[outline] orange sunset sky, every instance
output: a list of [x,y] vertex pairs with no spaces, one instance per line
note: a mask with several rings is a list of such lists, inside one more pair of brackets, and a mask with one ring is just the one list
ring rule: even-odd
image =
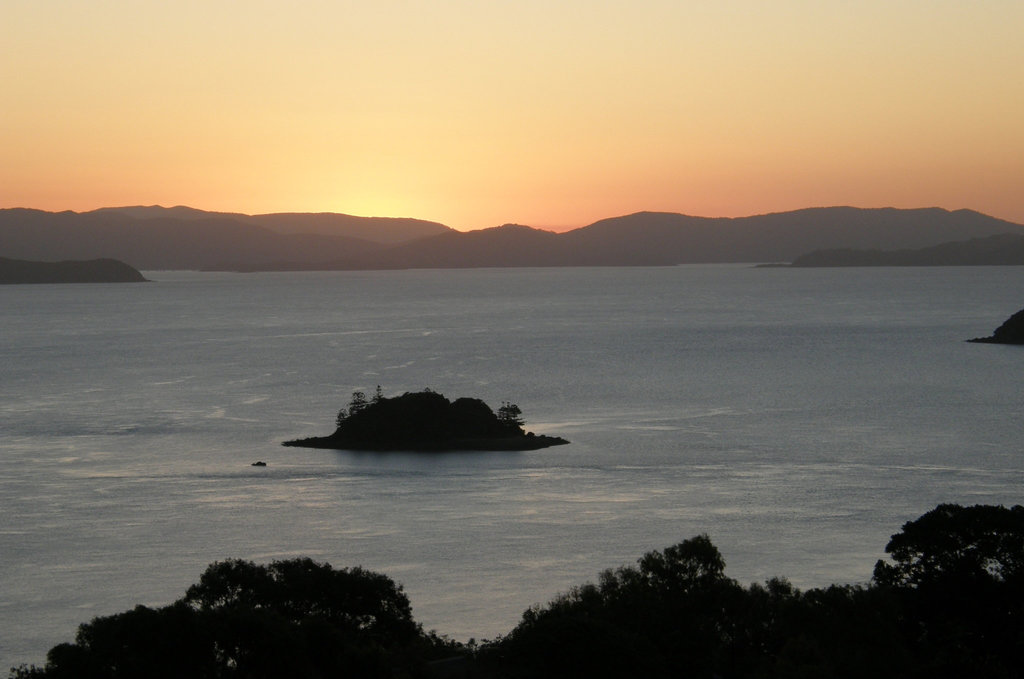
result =
[[560,230],[643,209],[706,216],[738,216],[824,205],[969,208],[1024,223],[1024,3],[1019,0],[663,0],[369,1],[255,0],[2,0],[0,12],[0,206],[83,211],[113,205],[162,204],[251,213],[296,211],[420,217],[465,230],[513,222]]

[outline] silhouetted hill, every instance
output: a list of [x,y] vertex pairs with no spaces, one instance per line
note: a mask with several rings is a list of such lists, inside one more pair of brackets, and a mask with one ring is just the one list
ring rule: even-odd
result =
[[284,446],[351,450],[396,451],[508,450],[512,451],[533,450],[569,443],[565,439],[525,432],[519,406],[506,402],[496,413],[480,399],[462,397],[453,401],[434,391],[408,392],[396,397],[386,397],[379,393],[368,402],[362,392],[354,393],[348,409],[340,412],[336,420],[337,428],[332,435],[285,441]]
[[169,218],[187,220],[218,218],[226,218],[239,220],[248,216],[241,213],[214,212],[183,206],[166,207],[156,205],[152,206],[129,206],[101,208],[81,214],[104,215],[115,214],[127,216],[138,219]]
[[378,254],[375,262],[382,268],[451,268],[484,267],[561,266],[567,265],[559,234],[520,225],[507,224],[502,226],[467,232],[455,231],[403,244]]
[[935,208],[916,210],[877,209],[873,210],[840,207],[811,209],[734,219],[694,217],[671,213],[644,212],[601,221],[574,231],[555,233],[514,224],[464,233],[455,231],[410,242],[371,254],[356,264],[352,260],[335,262],[334,268],[442,268],[544,266],[647,266],[695,263],[789,261],[808,251],[808,244],[832,244],[837,247],[893,247],[933,245],[952,238],[973,238],[1017,230],[1024,237],[1024,227],[967,210],[951,212]]
[[8,256],[32,260],[89,259],[107,257],[127,261],[142,270],[169,269],[193,269],[226,270],[261,268],[274,268],[281,263],[311,263],[361,255],[382,248],[380,244],[358,239],[310,234],[284,235],[266,228],[224,217],[181,218],[163,217],[140,218],[116,211],[50,213],[36,210],[10,209],[0,211],[0,252]]
[[395,244],[454,231],[441,223],[409,218],[359,217],[334,213],[276,213],[272,214],[255,215],[248,218],[249,222],[263,226],[282,234],[314,234],[357,238],[372,242],[386,244]]
[[997,328],[991,336],[975,338],[967,341],[981,343],[1010,344],[1020,345],[1024,344],[1024,308],[1011,316],[1002,324]]
[[1024,265],[1024,234],[1000,234],[966,241],[956,241],[914,250],[864,250],[850,249],[820,250],[803,255],[793,260],[792,267],[881,266],[966,266],[989,265]]
[[280,234],[312,234],[353,238],[381,244],[394,244],[451,231],[450,227],[434,222],[409,218],[373,217],[362,217],[336,213],[275,213],[252,215],[237,213],[211,212],[183,206],[168,208],[157,206],[133,206],[129,207],[103,208],[92,212],[97,214],[112,213],[122,214],[141,219],[168,218],[185,220],[226,219],[264,227]]
[[[0,254],[24,259],[49,260],[111,257],[128,261],[141,269],[280,270],[317,270],[548,266],[606,266],[733,262],[789,262],[813,250],[860,249],[916,249],[1000,234],[1024,235],[1024,226],[966,210],[818,208],[740,218],[702,218],[670,213],[645,212],[604,220],[573,231],[558,234],[515,224],[461,233],[435,223],[416,220],[362,218],[331,214],[282,214],[253,216],[205,212],[188,208],[131,207],[105,209],[82,213],[16,209],[0,210]],[[372,234],[374,240],[352,237],[354,233]]]
[[564,235],[575,251],[610,256],[617,251],[623,256],[638,258],[660,256],[676,263],[750,262],[788,262],[812,250],[846,248],[880,249],[921,248],[945,242],[1013,232],[1024,233],[1024,226],[966,210],[950,211],[934,208],[908,210],[834,207],[809,209],[740,218],[702,218],[676,214],[644,212],[600,221]]
[[123,262],[111,259],[101,259],[82,261],[41,262],[9,259],[0,257],[0,284],[83,283],[143,282],[147,281],[138,270]]

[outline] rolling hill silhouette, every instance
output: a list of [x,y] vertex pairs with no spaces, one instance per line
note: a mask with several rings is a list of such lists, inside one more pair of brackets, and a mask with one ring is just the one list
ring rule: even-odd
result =
[[411,219],[373,218],[334,214],[285,213],[262,215],[208,212],[185,207],[134,207],[102,209],[84,213],[13,209],[0,210],[0,256],[41,261],[116,258],[143,270],[178,269],[246,271],[562,266],[671,265],[689,263],[743,263],[790,262],[811,251],[846,249],[907,250],[1004,234],[1024,235],[1024,226],[968,210],[819,208],[739,218],[704,218],[671,213],[644,212],[604,220],[563,234],[512,224],[462,233],[435,222]]
[[336,213],[273,213],[253,215],[238,213],[210,212],[184,206],[166,208],[159,206],[135,206],[131,207],[103,208],[85,214],[122,214],[141,219],[164,218],[187,220],[202,220],[214,218],[221,218],[263,227],[280,234],[311,234],[361,239],[376,243],[393,244],[450,231],[450,227],[434,222],[409,218],[373,217],[362,217]]

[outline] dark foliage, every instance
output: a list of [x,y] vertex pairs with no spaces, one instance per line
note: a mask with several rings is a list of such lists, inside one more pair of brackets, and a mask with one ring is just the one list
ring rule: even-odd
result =
[[532,607],[509,635],[483,648],[479,660],[493,675],[513,678],[550,676],[758,678],[781,677],[1024,677],[1024,592],[1020,586],[1024,551],[1024,508],[940,506],[895,534],[887,549],[896,563],[876,565],[875,581],[869,586],[833,586],[801,592],[779,578],[744,588],[724,575],[724,560],[706,535],[639,558],[637,566],[602,573],[598,583],[576,587],[543,607]]
[[723,557],[705,534],[641,557],[637,564],[603,572],[597,582],[576,587],[545,605],[531,607],[509,635],[483,645],[465,647],[419,629],[402,589],[385,576],[357,568],[339,570],[301,558],[263,566],[236,560],[213,563],[181,601],[161,609],[141,607],[80,626],[75,642],[53,647],[44,668],[24,667],[11,670],[12,679],[79,677],[408,677],[452,676],[514,679],[531,677],[592,678],[644,677],[745,678],[953,678],[1011,679],[1024,677],[1024,511],[1022,507],[940,505],[894,534],[886,549],[893,561],[877,563],[873,582],[864,586],[833,586],[801,592],[781,578],[744,588],[726,576]]
[[895,563],[890,565],[880,561],[875,565],[874,580],[880,584],[896,586],[919,587],[929,585],[1005,582],[1020,582],[1024,575],[1024,507],[1017,506],[1007,509],[1001,506],[979,505],[964,507],[953,504],[942,504],[913,521],[904,524],[901,532],[893,536],[885,549]]
[[199,583],[188,589],[183,601],[203,611],[248,610],[269,610],[292,624],[312,619],[321,619],[353,639],[378,643],[408,643],[416,638],[419,631],[412,618],[410,603],[401,588],[386,576],[359,568],[337,570],[305,558],[283,561],[276,561],[267,566],[240,560],[231,560],[212,564],[202,575]]
[[429,660],[459,652],[460,648],[433,634],[425,634],[412,618],[410,604],[401,587],[383,575],[359,569],[338,569],[303,558],[260,565],[236,559],[212,564],[181,601],[157,610],[141,606],[121,614],[97,618],[79,627],[74,643],[62,643],[49,651],[45,668],[20,668],[12,671],[12,677],[104,679],[129,678],[178,678],[391,677],[423,677]]
[[413,445],[439,446],[454,439],[522,435],[522,430],[499,420],[485,403],[477,399],[460,398],[454,404],[437,392],[423,391],[406,393],[392,398],[383,397],[373,402],[350,404],[348,417],[340,423],[335,435],[358,446],[392,448]]
[[506,401],[498,408],[497,416],[498,420],[504,425],[513,429],[521,429],[525,422],[522,417],[522,413],[519,407],[515,404]]
[[980,505],[968,507],[945,503],[903,526],[901,532],[893,536],[885,549],[895,563],[877,562],[873,577],[878,587],[887,589],[899,600],[906,642],[934,678],[966,676],[1009,677],[1022,676],[1024,665],[1024,508]]

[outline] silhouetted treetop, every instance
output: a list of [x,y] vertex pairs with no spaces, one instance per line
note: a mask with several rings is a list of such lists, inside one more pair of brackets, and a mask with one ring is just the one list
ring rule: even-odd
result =
[[[1024,613],[1024,507],[941,505],[903,526],[886,547],[894,564],[879,562],[871,585],[835,585],[801,592],[779,577],[745,588],[725,575],[725,560],[707,535],[699,535],[659,551],[649,551],[631,565],[603,572],[597,584],[586,583],[526,611],[517,627],[494,641],[464,646],[420,629],[402,588],[384,575],[358,568],[336,569],[305,557],[261,565],[237,559],[212,563],[182,599],[161,609],[142,606],[80,625],[74,641],[51,648],[45,667],[22,666],[11,670],[10,679],[228,678],[333,677],[472,677],[500,679],[547,677],[590,679],[620,678],[777,679],[801,677],[928,679],[1010,679],[1022,676]],[[460,399],[466,411],[480,411],[480,401]],[[439,399],[419,394],[415,400],[438,405]]]
[[364,570],[360,567],[336,569],[308,558],[298,558],[262,565],[240,559],[212,563],[202,575],[199,583],[189,588],[183,601],[202,611],[242,609],[272,610],[289,621],[298,622],[313,617],[323,619],[352,635],[387,638],[406,641],[415,636],[418,631],[413,621],[410,603],[402,588],[385,575]]
[[97,618],[79,627],[74,643],[55,645],[48,654],[46,667],[12,668],[11,677],[98,679],[184,679],[277,679],[281,677],[333,677],[402,678],[425,675],[428,660],[452,654],[451,645],[431,633],[426,635],[413,619],[410,604],[400,585],[384,575],[359,568],[336,569],[305,557],[263,565],[237,559],[212,563],[181,600],[161,608],[138,607],[123,613]]
[[520,428],[526,423],[522,416],[522,412],[518,405],[505,400],[499,408],[497,414],[498,420],[507,426]]
[[893,535],[885,550],[895,563],[876,562],[873,579],[880,584],[912,587],[950,581],[1024,581],[1024,507],[1017,505],[1008,509],[1002,506],[980,505],[965,507],[954,504],[942,504],[917,519],[904,524],[900,533]]

